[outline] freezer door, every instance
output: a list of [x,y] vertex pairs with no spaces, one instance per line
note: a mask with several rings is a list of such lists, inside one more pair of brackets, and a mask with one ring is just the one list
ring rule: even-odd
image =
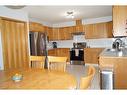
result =
[[30,51],[31,55],[36,55],[41,56],[42,55],[46,55],[46,35],[44,33],[36,32],[30,32],[30,36],[29,34],[30,40]]

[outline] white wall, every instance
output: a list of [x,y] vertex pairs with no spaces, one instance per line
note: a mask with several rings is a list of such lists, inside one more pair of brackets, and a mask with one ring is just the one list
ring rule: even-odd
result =
[[3,6],[0,6],[0,16],[5,17],[11,18],[23,21],[28,21],[28,13],[25,12],[19,9],[10,9]]
[[82,24],[85,24],[83,25],[88,24],[92,24],[96,23],[107,22],[112,21],[112,16],[106,16],[104,17],[94,18],[86,19],[82,19]]
[[76,26],[76,21],[72,21],[68,22],[64,22],[53,24],[53,27],[67,27],[72,26]]
[[40,19],[34,18],[29,18],[29,21],[33,22],[37,22],[40,23],[45,26],[53,27],[53,24],[49,23],[50,22],[41,21]]
[[3,64],[3,59],[2,50],[2,46],[1,35],[1,31],[0,33],[0,70],[3,70],[4,69]]
[[[3,6],[0,6],[0,17],[5,17],[19,20],[23,21],[28,22],[29,18],[28,20],[28,13],[25,12],[20,10],[14,9],[10,9]],[[3,66],[3,61],[2,48],[1,35],[0,33],[0,69],[1,71],[4,67]]]
[[[111,38],[104,38],[100,39],[86,39],[88,40],[85,39],[84,41],[81,39],[82,40],[78,39],[77,42],[86,42],[88,47],[95,48],[111,48],[112,46],[113,40],[115,39]],[[73,42],[76,42],[73,40],[64,40],[62,41],[52,41],[48,44],[52,45],[52,42],[57,42],[57,44],[58,46],[56,47],[61,48],[72,48],[73,46]],[[48,47],[51,48],[53,47]]]
[[57,27],[55,28],[59,27],[63,27],[76,26],[76,22],[74,21],[66,22],[56,23],[54,24],[47,22],[41,20],[36,18],[29,18],[29,21],[34,22],[41,23],[43,25],[51,27]]

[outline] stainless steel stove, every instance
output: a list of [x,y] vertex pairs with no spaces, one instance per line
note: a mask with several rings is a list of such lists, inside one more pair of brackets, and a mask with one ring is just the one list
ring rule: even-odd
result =
[[86,43],[73,43],[73,48],[70,49],[70,64],[77,65],[85,65],[84,60],[84,48],[86,47]]

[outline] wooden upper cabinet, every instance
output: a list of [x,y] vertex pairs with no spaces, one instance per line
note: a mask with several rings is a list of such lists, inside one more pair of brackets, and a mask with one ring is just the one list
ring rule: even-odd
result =
[[93,33],[94,31],[93,36],[96,38],[103,38],[107,37],[107,35],[106,31],[107,31],[106,27],[106,23],[96,23],[98,24],[93,24]]
[[34,22],[30,22],[29,25],[29,30],[33,32],[45,32],[44,29],[43,25],[39,23]]
[[88,39],[95,37],[93,35],[94,31],[93,33],[93,24],[89,24],[84,26],[85,30],[85,38]]
[[53,40],[59,40],[60,39],[59,36],[59,28],[53,28],[53,32],[52,30],[53,34]]
[[107,22],[106,25],[106,31],[107,29],[106,33],[107,31],[107,36],[108,38],[112,38],[113,36],[113,22],[111,21],[109,22]]
[[127,6],[113,6],[113,35],[116,36],[127,36]]
[[84,30],[83,29],[83,25],[79,25],[74,27],[76,28],[75,31],[76,32],[83,32]]
[[65,40],[64,29],[65,28],[59,28],[59,40]]
[[[54,36],[57,37],[57,41],[58,40],[69,40],[73,37],[71,37],[72,30],[73,32],[73,27],[62,27],[57,30],[58,32],[57,31],[57,36]],[[56,38],[53,38],[55,39],[56,39]]]
[[69,27],[65,27],[64,30],[64,35],[65,39],[64,37],[65,40],[70,40],[71,38],[71,31]]
[[82,20],[76,20],[75,32],[83,32],[84,30],[83,29]]
[[82,20],[76,20],[76,26],[82,25]]
[[88,39],[94,39],[103,38],[107,38],[112,37],[112,22],[105,22],[103,23],[89,24],[84,26],[84,30],[82,31],[85,31],[85,38]]
[[47,34],[49,42],[50,41],[54,40],[53,35],[53,31],[52,27],[50,27],[44,26],[44,30]]

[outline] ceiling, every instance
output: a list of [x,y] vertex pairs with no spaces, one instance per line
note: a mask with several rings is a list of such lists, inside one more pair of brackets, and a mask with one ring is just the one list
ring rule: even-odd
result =
[[[70,21],[80,19],[96,18],[98,17],[111,16],[112,14],[112,6],[108,5],[100,6],[95,5],[97,6],[90,6],[86,5],[88,6],[27,6],[22,9],[23,11],[27,11],[29,15],[30,18],[35,18],[46,22],[55,23]],[[75,14],[74,17],[75,15],[74,19],[70,18],[66,18],[65,15],[66,12],[71,10],[74,10]]]

